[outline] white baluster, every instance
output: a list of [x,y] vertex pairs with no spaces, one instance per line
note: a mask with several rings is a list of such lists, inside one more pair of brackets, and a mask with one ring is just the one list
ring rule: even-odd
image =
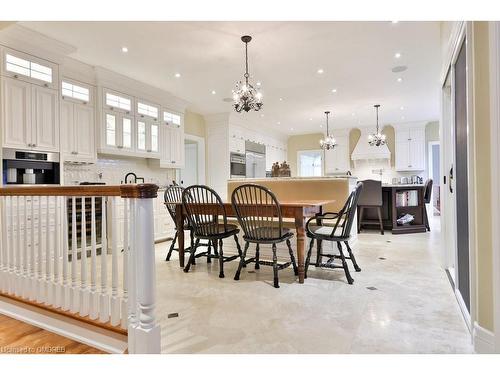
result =
[[15,283],[15,293],[17,296],[21,296],[21,284],[20,280],[21,272],[21,249],[22,245],[21,241],[20,218],[20,198],[18,195],[16,198],[16,235],[15,258],[15,271],[14,275],[15,275],[14,279]]
[[111,291],[111,325],[118,325],[120,322],[120,302],[118,292],[118,258],[117,239],[118,235],[117,226],[116,203],[116,197],[111,197],[111,213],[112,221],[111,219],[112,249],[112,280]]
[[35,229],[35,214],[34,197],[31,197],[31,203],[30,207],[31,211],[30,230],[30,269],[29,274],[30,278],[29,295],[29,300],[35,301],[37,297],[37,287],[38,287],[36,271],[36,252]]
[[9,220],[10,234],[9,257],[9,266],[8,289],[8,294],[15,294],[15,265],[14,261],[15,243],[15,238],[16,234],[14,230],[14,198],[9,196]]
[[23,266],[22,267],[22,298],[28,298],[30,285],[29,285],[28,262],[28,217],[27,202],[26,195],[22,197],[23,204],[24,218],[24,222],[22,234],[23,234],[22,255]]
[[[98,315],[99,308],[98,303],[97,280],[97,266],[96,233],[96,218],[95,201],[95,197],[91,197],[91,268],[90,291],[90,299],[89,303],[90,319],[97,319]],[[101,250],[101,256],[105,256],[103,250]]]
[[52,288],[53,303],[55,307],[60,307],[62,302],[62,296],[59,292],[59,264],[61,253],[60,249],[61,243],[61,203],[61,197],[55,196],[55,221],[54,240],[55,248],[54,246],[53,263],[53,273]]
[[2,196],[1,199],[1,236],[1,242],[0,265],[0,292],[6,293],[8,289],[7,276],[8,278],[8,238],[7,215],[7,209],[6,204],[7,200],[5,196]]
[[69,255],[69,241],[68,206],[67,208],[68,198],[64,197],[62,202],[63,210],[63,234],[62,243],[63,247],[62,252],[62,284],[59,289],[62,297],[62,309],[66,311],[70,309],[71,305],[71,287],[68,269]]
[[126,328],[128,324],[128,266],[129,244],[129,224],[128,211],[129,199],[124,199],[124,222],[123,257],[123,294],[121,302],[121,324],[122,328]]
[[130,246],[128,260],[129,279],[128,286],[129,293],[128,298],[128,347],[129,353],[135,353],[135,334],[138,323],[138,314],[137,291],[137,272],[136,249],[137,247],[135,235],[135,223],[136,217],[135,204],[135,200],[130,199],[130,224],[129,228],[130,238]]
[[36,287],[37,292],[36,301],[39,302],[45,302],[43,291],[43,237],[42,224],[43,220],[42,213],[42,198],[41,195],[38,199],[38,212],[37,216],[38,222],[38,246],[37,269],[37,289]]
[[71,303],[71,307],[70,311],[73,313],[77,313],[79,309],[80,296],[79,289],[77,282],[77,233],[76,210],[76,197],[72,197],[72,223],[71,228],[72,232],[71,255],[71,289],[70,295]]
[[46,225],[45,223],[46,228],[46,242],[45,265],[45,270],[44,291],[46,298],[46,304],[53,304],[53,301],[51,293],[51,263],[52,261],[51,256],[51,252],[52,248],[50,239],[52,238],[50,233],[51,229],[50,222],[50,196],[46,196]]
[[88,315],[89,311],[89,302],[90,292],[87,283],[87,257],[86,224],[86,214],[85,205],[86,201],[84,196],[81,199],[81,253],[81,286],[80,315],[84,316]]
[[154,239],[153,199],[149,198],[134,199],[136,204],[135,211],[135,241],[137,245],[135,249],[137,265],[137,298],[139,307],[138,324],[134,329],[134,353],[159,353],[161,348],[161,331],[155,317],[155,298],[156,292],[155,262]]
[[110,304],[108,292],[107,287],[107,240],[106,211],[107,213],[106,204],[107,201],[105,197],[102,197],[102,239],[101,262],[101,289],[99,301],[99,320],[102,322],[107,322],[109,319],[109,314]]

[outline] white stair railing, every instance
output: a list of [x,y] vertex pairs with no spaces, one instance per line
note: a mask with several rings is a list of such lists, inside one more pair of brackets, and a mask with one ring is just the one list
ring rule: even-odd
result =
[[[151,184],[140,185],[51,187],[0,187],[1,230],[0,253],[0,295],[30,302],[47,309],[59,309],[70,314],[126,330],[128,335],[128,353],[160,353],[160,329],[155,316],[155,275],[153,203],[158,187]],[[117,224],[117,199],[123,199],[123,223]]]

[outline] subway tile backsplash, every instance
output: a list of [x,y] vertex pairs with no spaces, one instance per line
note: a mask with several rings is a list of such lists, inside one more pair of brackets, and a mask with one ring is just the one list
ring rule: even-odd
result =
[[96,164],[90,165],[84,165],[64,164],[63,175],[63,184],[68,185],[75,185],[84,182],[103,182],[109,185],[119,184],[123,182],[126,174],[130,172],[134,173],[139,177],[144,177],[144,182],[157,184],[160,186],[170,185],[176,177],[176,170],[160,168],[150,163],[145,159],[122,158],[113,156],[108,158],[99,158]]

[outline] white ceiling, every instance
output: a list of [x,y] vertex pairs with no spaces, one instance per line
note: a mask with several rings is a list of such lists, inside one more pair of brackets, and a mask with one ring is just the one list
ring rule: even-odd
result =
[[[338,128],[373,125],[375,116],[373,104],[381,103],[380,118],[381,124],[439,119],[439,78],[441,59],[440,22],[155,22],[22,22],[24,26],[78,48],[72,57],[87,63],[101,66],[163,89],[191,103],[189,109],[206,114],[232,111],[231,104],[221,99],[229,97],[236,81],[241,79],[244,72],[244,46],[239,37],[247,33],[254,38],[249,45],[250,73],[253,80],[262,82],[264,106],[260,113],[239,114],[261,129],[271,128],[286,134],[321,132],[325,110],[332,111],[331,125]],[[397,65],[408,65],[408,70],[402,73],[394,73],[390,70]],[[128,54],[121,51],[122,45],[128,47]],[[323,74],[316,73],[319,68],[325,69]],[[397,52],[401,53],[401,59],[394,58]],[[181,73],[181,78],[175,78],[175,73]],[[404,78],[401,83],[396,82],[398,77]]]

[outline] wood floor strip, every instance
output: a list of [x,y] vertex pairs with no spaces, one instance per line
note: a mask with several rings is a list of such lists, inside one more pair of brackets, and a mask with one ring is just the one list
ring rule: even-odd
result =
[[45,330],[0,314],[0,354],[106,354],[100,350],[64,337]]

